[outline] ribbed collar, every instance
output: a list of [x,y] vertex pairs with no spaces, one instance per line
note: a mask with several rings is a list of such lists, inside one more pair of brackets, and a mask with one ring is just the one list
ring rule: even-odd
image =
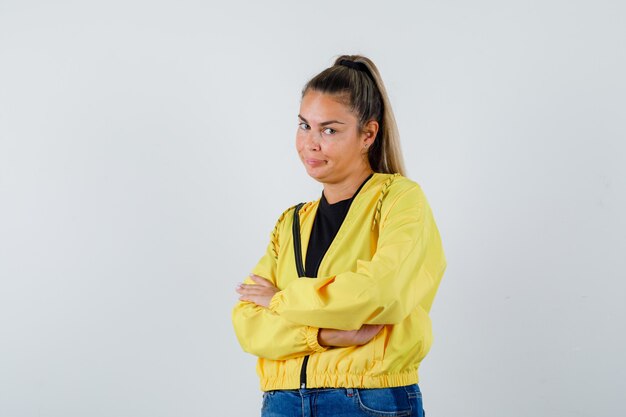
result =
[[347,210],[352,202],[362,189],[365,185],[375,174],[373,173],[366,178],[356,191],[353,196],[347,199],[343,200],[337,202],[332,204],[328,203],[328,202],[323,192],[320,201],[320,205],[319,209],[325,211],[330,211],[335,212],[335,210],[340,211]]

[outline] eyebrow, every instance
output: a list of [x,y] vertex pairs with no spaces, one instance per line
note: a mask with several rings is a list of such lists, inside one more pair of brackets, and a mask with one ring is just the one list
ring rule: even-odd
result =
[[[320,126],[325,126],[331,124],[346,124],[343,122],[341,122],[337,120],[329,120],[331,121],[327,121],[320,123]],[[308,124],[309,122],[303,117],[299,114],[298,117],[303,121]]]

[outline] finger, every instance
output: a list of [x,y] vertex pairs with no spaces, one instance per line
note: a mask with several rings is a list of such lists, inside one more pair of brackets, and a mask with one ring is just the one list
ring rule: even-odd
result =
[[237,289],[236,291],[241,294],[258,295],[272,295],[276,292],[274,288],[265,287],[258,285],[243,285],[242,287]]
[[242,294],[239,298],[239,300],[244,301],[248,301],[257,304],[258,299],[258,295]]
[[271,281],[268,280],[262,277],[252,274],[250,274],[250,279],[259,285],[268,287],[267,286],[275,287],[274,286]]
[[260,286],[249,286],[247,287],[242,287],[238,289],[237,288],[237,292],[243,295],[255,295],[260,293],[260,290],[257,288]]
[[381,329],[385,326],[383,325],[376,325],[364,324],[362,327],[362,329],[373,328],[378,328],[379,331]]
[[367,343],[371,340],[378,335],[383,326],[377,325],[372,325],[367,327],[363,326],[357,333],[356,338],[359,344],[363,344]]
[[242,285],[238,287],[244,290],[265,291],[277,291],[276,287],[272,287],[264,286],[256,284],[242,284]]
[[367,333],[372,335],[376,335],[377,334],[381,331],[384,326],[380,325],[370,325],[366,330]]
[[270,298],[266,296],[247,296],[243,295],[238,298],[240,299],[238,300],[251,302],[255,304],[263,307],[267,307],[269,304],[269,300]]
[[357,331],[370,338],[372,338],[378,334],[382,329],[385,326],[381,325],[364,325]]
[[236,287],[236,292],[240,294],[254,294],[256,293],[256,289],[248,287],[238,287],[237,289]]

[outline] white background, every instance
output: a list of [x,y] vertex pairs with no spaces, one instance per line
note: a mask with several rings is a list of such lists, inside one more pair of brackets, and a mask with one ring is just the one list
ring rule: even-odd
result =
[[422,366],[420,383],[428,416],[622,416],[625,362],[626,200],[626,7],[621,1],[428,1],[414,2],[349,1],[212,3],[207,1],[0,1],[0,417],[84,417],[230,416],[259,415],[260,400],[254,357],[240,351],[229,316],[236,297],[234,289],[261,256],[277,216],[289,205],[318,198],[322,188],[306,176],[293,150],[301,85],[343,53],[362,53],[372,58],[384,76],[398,120],[409,176],[422,185],[436,216],[449,264],[432,311],[436,342]]

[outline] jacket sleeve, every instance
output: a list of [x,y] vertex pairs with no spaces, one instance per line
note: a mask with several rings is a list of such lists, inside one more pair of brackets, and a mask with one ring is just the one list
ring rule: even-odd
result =
[[[352,330],[360,328],[364,324],[398,324],[419,306],[428,311],[446,266],[440,237],[427,201],[420,187],[416,185],[401,192],[381,209],[380,234],[375,254],[370,261],[358,260],[355,271],[345,272],[324,278],[296,280],[283,290],[275,294],[270,303],[269,309],[292,322],[313,327]],[[384,201],[389,201],[392,196],[388,195]]]
[[[314,327],[291,322],[266,308],[250,302],[239,301],[235,306],[232,312],[232,320],[236,335],[243,350],[259,357],[276,360],[284,360],[326,350],[326,348],[319,345],[317,337],[319,329]],[[264,255],[253,270],[253,273],[271,281],[276,285],[276,267],[279,254],[279,231],[281,222],[288,210],[279,219],[272,233],[270,242]],[[255,283],[248,278],[245,282],[250,285]]]

